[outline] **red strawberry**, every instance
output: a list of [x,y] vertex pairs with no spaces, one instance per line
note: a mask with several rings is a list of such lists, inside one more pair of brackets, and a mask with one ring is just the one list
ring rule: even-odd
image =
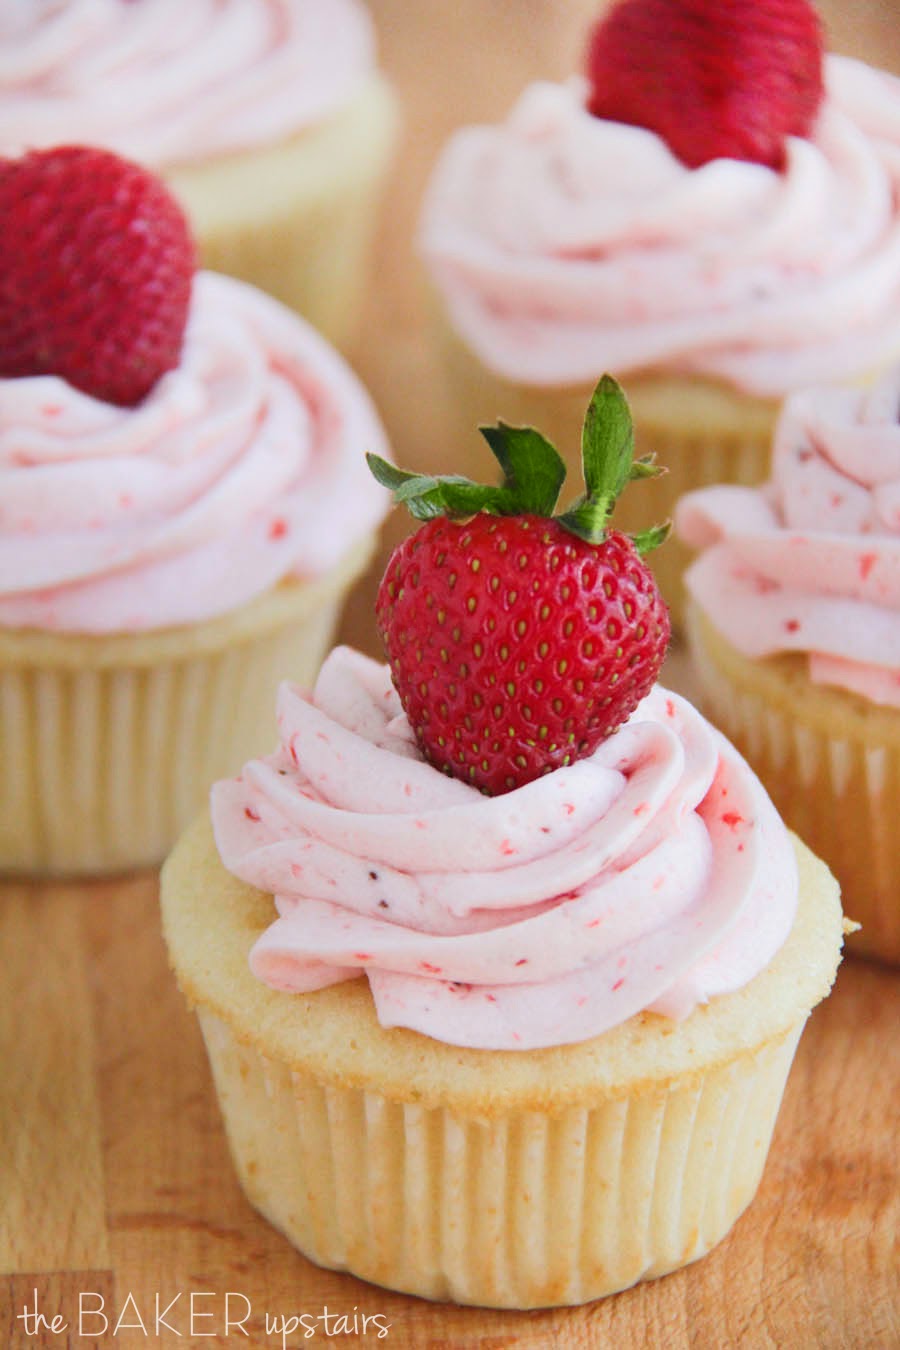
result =
[[557,451],[535,431],[500,425],[482,430],[506,475],[501,487],[483,487],[464,479],[413,476],[369,455],[374,474],[426,524],[393,551],[379,590],[375,614],[402,705],[426,757],[436,766],[495,795],[589,754],[629,716],[656,680],[669,641],[669,614],[641,553],[665,538],[667,526],[632,539],[606,528],[615,499],[629,480],[658,472],[646,459],[634,463],[630,414],[618,384],[605,376],[594,394],[585,423],[583,455],[587,493],[565,514],[550,518],[566,472]]
[[186,217],[166,187],[146,170],[102,149],[72,146],[31,153],[18,160],[0,160],[0,374],[8,376],[55,374],[89,395],[124,406],[138,403],[162,375],[178,364],[195,266],[194,249]]
[[690,167],[697,167],[717,157],[727,157],[761,163],[778,170],[784,165],[786,136],[809,136],[823,95],[822,32],[818,16],[808,0],[637,0],[622,0],[594,27],[589,44],[587,72],[590,83],[589,111],[598,117],[652,129],[664,139],[674,154]]

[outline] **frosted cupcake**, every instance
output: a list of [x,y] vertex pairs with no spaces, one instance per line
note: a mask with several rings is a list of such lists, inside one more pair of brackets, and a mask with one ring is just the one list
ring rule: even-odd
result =
[[174,201],[145,171],[103,152],[76,149],[39,155],[0,168],[2,330],[0,339],[0,599],[0,872],[96,872],[158,862],[203,801],[211,778],[236,769],[269,727],[277,671],[312,679],[329,641],[343,595],[367,561],[387,498],[365,472],[362,449],[385,440],[366,393],[336,353],[294,313],[241,282],[192,269],[186,226]]
[[828,862],[840,880],[848,912],[863,925],[853,942],[858,950],[900,962],[900,849],[895,820],[900,781],[900,373],[894,370],[870,392],[835,388],[814,389],[795,395],[785,407],[775,436],[772,480],[758,490],[723,486],[690,494],[679,504],[675,520],[685,542],[702,553],[685,577],[692,600],[690,635],[708,711],[755,766],[786,819]]
[[0,23],[0,152],[13,153],[67,141],[105,146],[161,172],[189,213],[204,266],[237,276],[267,290],[303,314],[332,340],[345,343],[353,334],[379,197],[396,132],[394,100],[376,65],[373,27],[366,7],[357,0],[198,0],[186,7],[175,0],[69,0],[38,0],[26,8],[5,6]]
[[[609,368],[624,382],[632,406],[640,449],[657,452],[669,471],[645,496],[642,515],[626,504],[624,520],[633,527],[670,513],[679,494],[707,483],[763,481],[778,405],[792,390],[825,380],[867,381],[900,351],[900,80],[851,60],[831,55],[822,63],[816,21],[805,0],[763,13],[746,5],[678,3],[667,24],[636,0],[615,7],[594,33],[588,77],[530,86],[500,125],[468,128],[453,135],[438,161],[424,204],[420,243],[437,299],[450,379],[451,443],[466,444],[472,426],[497,415],[546,427],[568,454],[576,454],[581,411],[598,373]],[[677,620],[681,609],[680,575],[687,557],[677,542],[658,559],[659,581]],[[723,105],[719,74],[734,82]]]
[[[529,475],[530,445],[500,426],[494,440],[506,476],[501,497],[456,496],[459,486],[386,471],[428,523],[394,552],[379,593],[378,614],[393,671],[343,648],[328,657],[312,694],[284,684],[278,699],[278,749],[212,791],[212,818],[193,825],[163,869],[163,918],[172,964],[200,1018],[236,1167],[249,1200],[313,1261],[428,1298],[518,1308],[583,1302],[690,1263],[722,1237],[755,1194],[793,1051],[810,1008],[828,992],[840,954],[841,920],[837,889],[826,869],[788,835],[764,791],[741,757],[685,701],[653,684],[669,632],[657,590],[634,545],[604,524],[609,503],[595,511],[601,483],[589,469],[587,497],[566,517],[550,519],[557,471]],[[581,689],[584,645],[602,676]],[[434,517],[437,492],[452,518]],[[540,651],[556,638],[549,665]]]

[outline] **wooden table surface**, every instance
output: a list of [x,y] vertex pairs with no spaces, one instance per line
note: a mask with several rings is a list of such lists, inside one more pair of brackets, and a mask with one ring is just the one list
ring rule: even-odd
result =
[[[520,1315],[430,1305],[312,1267],[250,1209],[232,1174],[199,1033],[168,973],[159,930],[155,876],[144,875],[100,884],[0,887],[0,1347],[282,1346],[280,1326],[303,1313],[307,1320],[285,1338],[288,1345],[374,1343],[378,1324],[355,1336],[353,1317],[377,1316],[391,1325],[381,1344],[430,1350],[483,1346],[621,1350],[746,1347],[881,1350],[900,1346],[898,1135],[900,1092],[900,974],[848,959],[832,996],[815,1012],[800,1044],[760,1192],[729,1238],[697,1266],[585,1308]],[[566,74],[577,63],[586,23],[598,7],[583,0],[454,0],[373,0],[385,65],[405,100],[406,128],[367,312],[368,341],[357,362],[385,415],[399,459],[412,464],[439,433],[436,375],[423,332],[423,287],[409,248],[421,186],[440,140],[461,121],[499,117],[526,79]],[[834,47],[900,71],[900,11],[895,0],[822,3]],[[342,636],[372,651],[371,580],[351,604]],[[677,652],[667,678],[689,692],[690,670]],[[35,1330],[20,1314],[35,1307],[60,1330]],[[232,1325],[250,1306],[248,1340]],[[78,1317],[80,1297],[86,1314],[101,1308],[109,1321]],[[388,529],[387,544],[405,528],[398,519]],[[169,1330],[154,1324],[156,1298]]]

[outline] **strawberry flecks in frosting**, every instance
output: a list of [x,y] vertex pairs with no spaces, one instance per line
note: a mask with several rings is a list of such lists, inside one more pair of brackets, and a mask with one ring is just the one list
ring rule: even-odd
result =
[[900,80],[834,55],[826,63],[827,93],[812,139],[789,138],[784,172],[723,157],[692,171],[679,162],[655,133],[590,115],[583,81],[530,86],[502,126],[466,128],[450,139],[433,178],[422,217],[421,247],[457,331],[487,366],[513,381],[551,386],[590,382],[604,368],[621,374],[660,366],[721,378],[750,393],[774,398],[808,384],[854,376],[882,365],[885,351],[900,350]]
[[289,136],[326,118],[356,94],[375,66],[374,30],[365,5],[355,0],[161,0],[31,0],[0,7],[0,148],[5,154],[67,142],[99,145],[160,168],[242,150]]
[[[796,906],[796,870],[788,836],[762,787],[732,747],[684,700],[657,687],[593,755],[498,797],[489,797],[423,762],[411,741],[387,668],[340,647],[325,662],[312,697],[284,684],[279,694],[279,749],[212,790],[212,819],[219,852],[229,871],[273,895],[278,917],[251,950],[251,967],[260,979],[281,991],[306,992],[365,973],[381,1023],[409,1027],[448,1043],[483,1048],[523,1049],[582,1041],[645,1009],[680,1017],[711,996],[738,988],[765,966],[788,934]],[[726,824],[720,804],[724,790],[736,819]]]
[[721,486],[686,494],[676,508],[676,528],[685,542],[703,552],[687,573],[686,584],[702,610],[737,650],[754,659],[785,651],[807,652],[812,681],[846,688],[876,703],[900,707],[900,370],[890,371],[872,390],[826,388],[805,390],[788,400],[778,424],[774,444],[772,481],[760,488]]
[[288,576],[315,577],[330,569],[385,514],[389,498],[366,470],[364,451],[385,446],[384,435],[368,397],[346,364],[310,327],[283,306],[240,282],[202,272],[196,278],[181,361],[135,409],[118,407],[82,394],[55,376],[0,380],[0,627],[91,632],[135,631],[207,620],[250,600]]

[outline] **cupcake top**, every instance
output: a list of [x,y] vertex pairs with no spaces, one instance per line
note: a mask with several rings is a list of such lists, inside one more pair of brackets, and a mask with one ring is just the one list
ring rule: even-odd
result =
[[770,962],[791,929],[797,901],[796,865],[786,830],[758,781],[734,749],[683,699],[656,686],[627,721],[590,756],[493,799],[440,772],[421,757],[386,668],[348,649],[337,649],[325,663],[311,697],[285,683],[278,700],[279,748],[212,790],[212,822],[222,861],[235,875],[274,895],[278,916],[252,949],[251,966],[260,979],[277,989],[302,993],[366,974],[382,1025],[410,1027],[446,1043],[477,1048],[525,1049],[584,1041],[646,1009],[681,1019],[701,1001],[742,987]]
[[762,787],[736,752],[686,702],[655,684],[670,634],[667,612],[644,556],[666,536],[663,528],[628,537],[608,525],[618,496],[631,481],[653,476],[653,463],[633,460],[631,417],[619,386],[604,376],[587,407],[582,439],[583,494],[563,513],[553,514],[566,469],[556,449],[533,428],[482,428],[504,475],[499,485],[410,473],[370,457],[371,468],[424,524],[393,551],[377,595],[376,614],[390,669],[342,648],[327,659],[311,696],[282,685],[278,708],[279,748],[212,790],[212,823],[222,861],[237,877],[274,895],[279,917],[252,948],[251,967],[276,989],[305,993],[366,973],[381,1024],[411,1028],[446,1043],[478,1049],[533,1049],[585,1041],[646,1010],[681,1018],[712,995],[739,989],[767,964],[791,931],[797,900],[797,874],[788,835]]
[[900,368],[894,368],[870,391],[847,388],[815,388],[795,394],[785,405],[776,429],[771,482],[757,488],[719,486],[688,493],[676,507],[676,528],[685,542],[703,552],[686,574],[686,585],[700,607],[735,648],[753,659],[789,651],[806,654],[811,680],[848,689],[878,704],[900,707]]
[[721,156],[693,169],[677,158],[656,131],[591,115],[587,80],[536,84],[526,90],[502,125],[465,128],[451,138],[437,165],[424,205],[420,248],[457,332],[486,366],[512,381],[551,386],[589,383],[606,367],[621,375],[657,367],[720,378],[751,394],[777,398],[800,386],[867,373],[900,349],[900,80],[847,58],[831,56],[825,62],[826,92],[809,136],[787,136],[782,169]]
[[136,406],[119,406],[82,392],[55,374],[0,379],[0,626],[90,633],[133,632],[201,621],[233,609],[288,577],[314,577],[330,569],[385,514],[388,497],[365,470],[364,451],[385,446],[384,434],[370,400],[346,364],[312,329],[290,311],[248,285],[210,273],[196,275],[180,359]]
[[375,65],[374,31],[368,12],[360,0],[192,0],[188,5],[172,0],[30,0],[27,5],[3,5],[0,14],[0,150],[7,153],[53,145],[61,140],[101,145],[151,165],[169,167],[253,147],[286,137],[331,115],[361,87]]

